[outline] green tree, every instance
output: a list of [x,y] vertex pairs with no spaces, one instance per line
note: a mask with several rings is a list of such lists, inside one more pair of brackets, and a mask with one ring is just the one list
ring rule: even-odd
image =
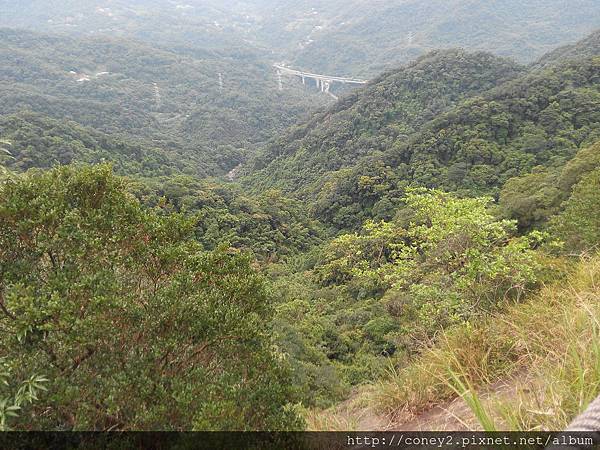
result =
[[24,406],[38,400],[38,394],[47,390],[44,384],[49,381],[43,376],[34,375],[19,383],[16,383],[11,369],[4,359],[0,359],[0,431],[9,431],[9,420],[18,417]]
[[566,201],[570,198],[574,187],[588,174],[597,168],[600,164],[600,141],[577,152],[575,157],[562,166],[548,168],[536,167],[531,173],[508,180],[501,191],[499,204],[501,212],[509,218],[518,220],[519,228],[525,230],[547,225],[548,220],[563,209]]
[[551,226],[565,242],[566,248],[578,250],[588,250],[597,249],[600,242],[600,169],[596,169],[584,177],[573,189],[573,193],[565,204],[564,211],[552,219]]
[[67,166],[44,172],[31,171],[0,187],[0,345],[18,380],[32,373],[44,373],[51,381],[30,417],[15,418],[15,429],[287,429],[301,426],[297,415],[287,406],[290,396],[285,360],[273,348],[269,324],[272,308],[265,280],[253,269],[248,255],[221,247],[206,253],[194,239],[195,219],[178,214],[159,215],[142,207],[108,166],[75,168]]
[[461,199],[439,190],[410,190],[405,199],[407,208],[402,219],[391,222],[367,222],[362,233],[339,236],[325,251],[324,260],[316,270],[325,284],[345,284],[357,292],[369,286],[371,295],[379,293],[386,303],[390,312],[399,318],[408,334],[413,337],[432,334],[439,328],[470,319],[486,311],[504,298],[518,298],[536,281],[538,265],[536,254],[532,249],[543,236],[536,232],[524,237],[514,237],[517,222],[497,219],[488,211],[491,198],[473,198]]

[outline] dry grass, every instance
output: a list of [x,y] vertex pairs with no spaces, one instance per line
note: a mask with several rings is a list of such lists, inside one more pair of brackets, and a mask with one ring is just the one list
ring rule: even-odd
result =
[[561,430],[600,393],[600,287],[597,283],[600,279],[600,261],[595,259],[583,264],[572,280],[571,286],[550,291],[545,299],[553,310],[547,312],[552,322],[545,330],[532,332],[529,341],[530,346],[531,370],[533,381],[530,386],[520,386],[517,407],[499,402],[496,406],[496,413],[515,430]]
[[[475,325],[466,325],[447,332],[437,345],[424,353],[416,360],[401,370],[391,369],[386,378],[373,388],[372,400],[382,412],[397,422],[403,422],[432,406],[441,404],[461,394],[474,409],[473,413],[481,419],[483,428],[506,428],[522,430],[561,429],[600,392],[600,293],[596,280],[600,281],[600,257],[580,262],[577,269],[568,277],[569,283],[559,283],[545,288],[528,302],[507,307],[503,312]],[[528,383],[519,387],[517,397],[508,403],[490,397],[483,408],[475,392],[519,371],[527,371]]]
[[304,416],[307,426],[307,431],[357,431],[360,418],[355,414],[346,414],[338,408],[322,411],[314,410],[306,410]]

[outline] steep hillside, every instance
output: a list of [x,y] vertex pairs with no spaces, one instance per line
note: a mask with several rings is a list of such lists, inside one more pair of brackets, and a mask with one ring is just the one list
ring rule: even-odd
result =
[[425,123],[464,99],[489,89],[501,81],[515,77],[523,72],[522,68],[506,60],[483,53],[471,54],[458,50],[434,52],[397,71],[388,73],[373,81],[368,87],[345,98],[327,111],[316,116],[306,123],[291,129],[288,134],[268,145],[265,151],[254,160],[252,170],[260,170],[266,167],[265,171],[253,177],[258,185],[272,185],[292,191],[305,188],[324,173],[352,165],[358,158],[388,149],[396,140],[414,134]]
[[[416,104],[413,117],[399,114],[396,106],[383,102],[370,109],[363,107],[373,98],[385,98],[391,92],[385,78],[354,95],[349,113],[340,104],[319,119],[293,131],[286,139],[268,146],[264,158],[254,166],[257,171],[248,178],[249,184],[260,189],[275,186],[316,199],[315,211],[320,218],[339,228],[355,227],[368,217],[390,218],[405,187],[411,185],[438,187],[467,194],[496,194],[508,178],[529,172],[536,165],[562,164],[574,155],[578,149],[597,140],[600,133],[600,79],[600,58],[588,57],[529,71],[507,82],[504,69],[500,72],[466,64],[464,53],[442,53],[448,66],[441,64],[422,71],[432,80],[453,78],[458,67],[471,67],[481,78],[470,72],[468,79],[487,80],[479,85],[480,91],[466,89],[451,102],[437,104],[439,94],[426,83],[422,98],[438,107],[432,111],[428,104]],[[397,72],[398,77],[419,72],[420,65],[432,59],[439,62],[440,56],[435,54]],[[398,98],[403,112],[415,97]],[[385,125],[377,131],[377,117]],[[594,46],[585,51],[593,54]],[[260,165],[272,160],[265,168]],[[484,91],[496,83],[497,87]]]
[[574,158],[564,165],[559,164],[548,167],[536,167],[533,171],[522,176],[513,178],[507,181],[500,192],[499,203],[503,214],[510,219],[516,219],[521,229],[525,230],[545,226],[549,218],[560,211],[565,202],[572,193],[573,188],[580,182],[581,178],[600,166],[600,140],[593,145],[580,150]]
[[22,112],[22,113],[0,116],[0,136],[9,143],[10,158],[5,158],[4,164],[10,169],[19,172],[34,168],[48,169],[57,165],[76,163],[96,164],[103,162],[112,162],[116,172],[123,175],[132,174],[149,177],[184,173],[207,176],[217,163],[201,155],[189,153],[184,155],[150,146],[141,142],[114,135],[109,135],[77,124],[71,121],[53,119],[38,113]]
[[3,115],[29,109],[59,119],[71,120],[107,133],[120,133],[150,141],[155,145],[211,155],[221,154],[223,161],[215,170],[226,171],[238,164],[245,151],[293,122],[319,103],[328,101],[326,96],[311,95],[303,92],[300,86],[289,86],[284,93],[277,90],[277,81],[271,67],[251,54],[240,53],[236,59],[208,54],[201,58],[172,53],[134,42],[100,38],[79,39],[4,29],[0,31],[0,98]]
[[337,425],[340,429],[424,431],[531,431],[564,429],[600,393],[600,349],[598,345],[598,307],[599,293],[596,279],[600,274],[600,262],[597,256],[576,261],[573,269],[563,273],[561,279],[550,284],[523,303],[506,305],[500,310],[480,321],[448,329],[439,340],[420,355],[395,371],[388,371],[378,383],[363,387],[353,399],[328,410],[313,412],[309,417],[309,428],[316,431],[330,430]]
[[533,64],[532,67],[537,68],[544,67],[557,64],[571,60],[575,60],[587,57],[591,57],[600,54],[600,30],[597,30],[584,39],[576,43],[560,47],[546,54]]
[[571,158],[580,146],[593,143],[600,135],[600,80],[598,76],[600,69],[600,58],[594,57],[532,73],[503,85],[480,97],[476,97],[428,123],[414,139],[388,152],[387,162],[398,167],[403,164],[409,179],[419,184],[440,186],[451,189],[485,193],[492,193],[509,178],[533,167]]

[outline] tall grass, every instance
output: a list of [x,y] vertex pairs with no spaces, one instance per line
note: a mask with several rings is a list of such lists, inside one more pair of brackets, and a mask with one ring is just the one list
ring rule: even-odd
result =
[[358,426],[359,418],[342,414],[338,411],[330,410],[319,411],[313,410],[307,410],[304,415],[304,418],[307,424],[307,431],[358,431]]
[[454,392],[464,400],[474,415],[481,425],[484,431],[491,432],[499,431],[498,430],[494,419],[484,405],[480,397],[467,379],[460,375],[452,371],[449,371],[451,380],[450,385]]
[[500,402],[497,408],[498,414],[516,430],[560,430],[567,426],[572,419],[586,408],[600,393],[600,325],[598,321],[600,314],[600,294],[594,285],[590,285],[590,289],[584,292],[574,292],[575,303],[563,304],[557,312],[557,318],[561,324],[558,335],[561,339],[551,341],[552,346],[548,347],[546,356],[538,358],[536,364],[531,368],[533,380],[530,386],[520,386],[517,409]]
[[[465,400],[483,429],[556,430],[562,429],[600,393],[600,292],[595,280],[600,278],[600,257],[582,261],[569,278],[570,284],[560,283],[546,287],[534,298],[525,303],[509,306],[505,310],[476,325],[465,325],[449,331],[434,347],[400,370],[392,369],[374,390],[374,402],[381,410],[399,423],[430,407],[460,396]],[[508,402],[490,389],[494,382],[504,379],[515,373],[526,373],[526,382],[513,382],[514,393]]]
[[478,326],[465,325],[447,332],[434,347],[428,349],[418,358],[400,370],[389,370],[386,377],[378,383],[373,393],[373,400],[381,412],[390,416],[393,421],[398,422],[407,421],[422,411],[455,398],[457,394],[453,374],[461,374],[463,381],[474,389],[490,384],[510,374],[523,364],[521,343],[511,337],[503,336],[505,323],[495,320],[489,320]]

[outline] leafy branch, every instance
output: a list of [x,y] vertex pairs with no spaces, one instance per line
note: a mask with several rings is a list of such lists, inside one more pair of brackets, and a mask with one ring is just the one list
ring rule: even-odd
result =
[[5,389],[9,390],[8,394],[0,394],[0,431],[9,431],[8,422],[10,418],[18,417],[19,413],[25,405],[31,404],[38,399],[39,392],[48,391],[44,384],[50,381],[43,376],[33,375],[29,378],[21,383],[13,395],[10,391],[10,385],[9,381],[11,375],[6,365],[0,366],[0,385]]

